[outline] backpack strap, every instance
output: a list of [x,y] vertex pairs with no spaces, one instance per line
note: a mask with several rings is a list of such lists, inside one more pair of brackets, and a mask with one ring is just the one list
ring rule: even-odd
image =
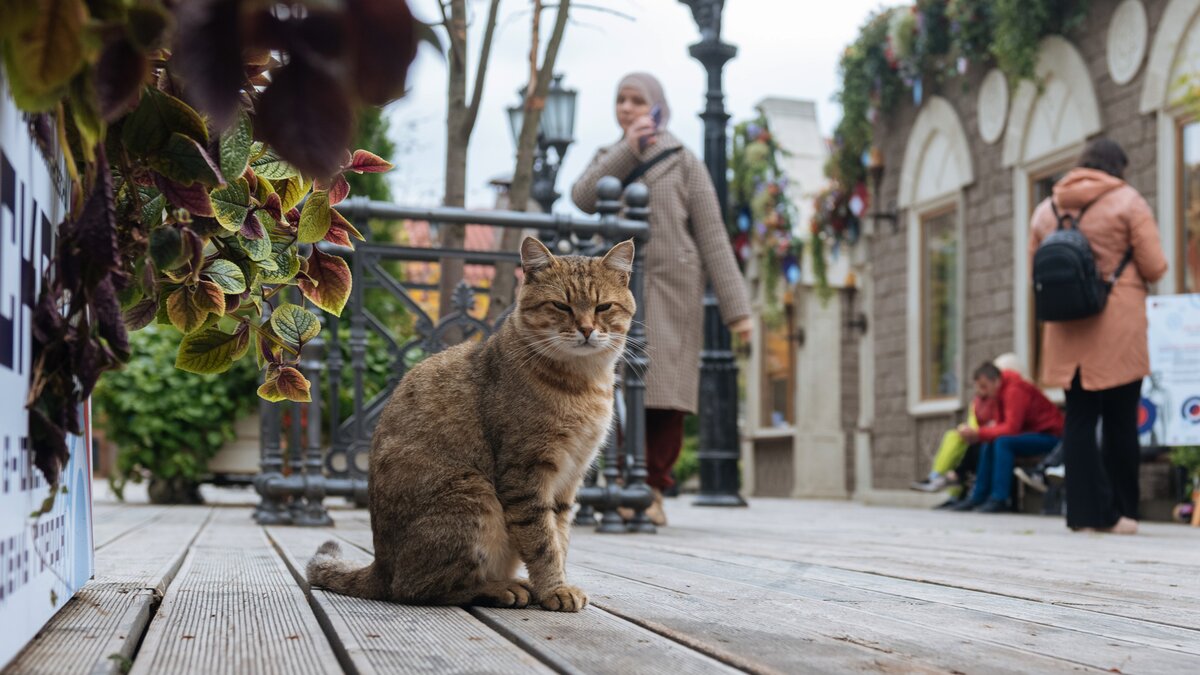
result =
[[1049,198],[1052,210],[1058,224],[1056,229],[1060,230],[1064,229],[1064,222],[1070,222],[1073,229],[1078,229],[1078,225],[1084,214],[1091,206],[1099,201],[1108,194],[1122,186],[1117,186],[1103,192],[1084,205],[1074,217],[1068,213],[1062,214],[1058,211],[1057,206],[1053,197]]
[[1109,279],[1105,283],[1110,289],[1114,286],[1126,267],[1132,260],[1134,253],[1133,247],[1129,247],[1126,251],[1121,261]]
[[684,148],[681,146],[677,146],[663,151],[654,157],[638,165],[622,182],[622,188],[627,187],[642,177],[652,168]]

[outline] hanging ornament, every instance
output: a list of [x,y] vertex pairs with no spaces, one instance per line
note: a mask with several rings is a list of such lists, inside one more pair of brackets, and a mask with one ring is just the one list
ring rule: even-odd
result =
[[923,87],[921,78],[918,78],[913,82],[912,91],[914,105],[920,106],[923,99]]
[[968,69],[969,62],[967,58],[961,55],[957,60],[956,67],[957,65],[957,71],[959,75],[965,75]]

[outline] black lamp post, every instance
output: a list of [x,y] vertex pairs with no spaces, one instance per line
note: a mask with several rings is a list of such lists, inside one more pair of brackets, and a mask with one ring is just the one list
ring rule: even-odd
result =
[[[705,292],[704,343],[701,359],[699,410],[700,432],[698,449],[700,492],[694,504],[706,506],[745,506],[746,502],[739,496],[740,480],[739,470],[740,446],[737,424],[737,367],[730,334],[721,320],[715,296],[710,286]],[[724,110],[722,77],[724,65],[737,54],[737,47],[720,40],[721,22],[724,0],[680,0],[692,10],[702,39],[689,47],[689,53],[705,67],[708,77],[705,109],[701,116],[705,127],[704,159],[714,184],[722,212],[727,209],[727,149],[726,126],[730,116]]]
[[[555,189],[557,174],[568,147],[572,143],[575,118],[576,90],[563,88],[561,74],[553,76],[540,120],[534,160],[531,196],[542,208],[544,212],[550,213],[554,203],[561,195]],[[524,118],[524,99],[526,88],[517,91],[521,101],[507,110],[514,143],[518,142]]]

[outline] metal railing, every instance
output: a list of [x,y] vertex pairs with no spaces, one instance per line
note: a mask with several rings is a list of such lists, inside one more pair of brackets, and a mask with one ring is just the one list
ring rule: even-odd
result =
[[[332,525],[323,501],[328,496],[343,496],[364,507],[367,502],[368,455],[374,426],[394,387],[414,363],[463,339],[485,339],[507,318],[507,311],[492,325],[472,315],[476,296],[488,290],[460,282],[453,295],[453,311],[438,319],[422,309],[413,292],[435,292],[436,285],[424,282],[407,283],[395,263],[435,263],[453,257],[470,264],[493,266],[502,261],[519,265],[518,253],[413,247],[371,240],[370,221],[426,221],[433,225],[467,224],[535,230],[558,253],[599,254],[618,241],[633,238],[637,243],[631,287],[638,304],[616,396],[624,403],[623,442],[619,448],[615,424],[598,463],[592,466],[578,495],[577,525],[596,525],[599,532],[655,532],[644,512],[653,499],[646,481],[644,394],[646,365],[643,292],[644,278],[644,244],[648,239],[648,189],[637,183],[622,191],[621,182],[608,176],[598,183],[597,219],[585,219],[556,215],[440,208],[418,209],[355,198],[339,209],[368,238],[353,250],[321,243],[322,249],[344,257],[352,269],[353,285],[344,320],[322,316],[322,332],[302,349],[299,367],[311,383],[311,404],[261,402],[261,471],[253,483],[261,498],[254,517],[260,524]],[[390,298],[412,319],[411,335],[400,335],[366,306],[369,293]],[[375,392],[368,389],[368,347],[374,342],[372,356],[378,360],[380,346],[386,350],[387,382]],[[632,508],[636,516],[627,524],[617,512],[618,507]],[[343,414],[342,395],[349,394],[351,408]]]

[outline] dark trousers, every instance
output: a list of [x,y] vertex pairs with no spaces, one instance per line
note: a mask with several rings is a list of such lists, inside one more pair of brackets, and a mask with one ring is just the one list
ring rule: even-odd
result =
[[982,445],[974,487],[970,498],[972,503],[981,504],[988,500],[1007,502],[1011,488],[1013,469],[1016,457],[1040,456],[1049,453],[1058,442],[1058,438],[1052,435],[1043,433],[1027,433],[1009,436],[1002,436]]
[[[1123,516],[1134,519],[1138,518],[1140,449],[1137,433],[1137,420],[1141,386],[1140,380],[1106,390],[1086,391],[1082,387],[1080,374],[1077,370],[1071,386],[1066,392],[1066,414],[1063,444],[1066,474],[1067,523],[1070,528],[1110,528]],[[1098,419],[1102,421],[1102,443],[1097,447],[1096,428]]]
[[671,474],[673,467],[681,452],[684,433],[684,420],[687,414],[677,410],[647,408],[645,412],[646,428],[646,443],[647,483],[661,491],[675,485]]

